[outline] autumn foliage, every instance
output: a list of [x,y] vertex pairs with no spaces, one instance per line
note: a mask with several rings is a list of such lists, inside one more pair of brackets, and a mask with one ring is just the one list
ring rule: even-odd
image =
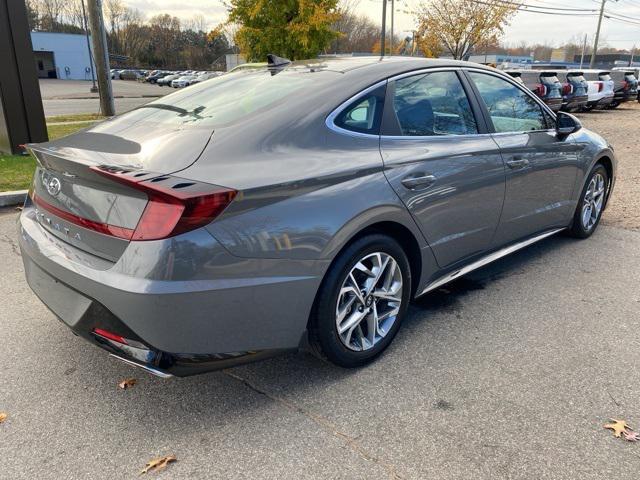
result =
[[502,34],[506,25],[517,11],[518,3],[498,0],[485,0],[481,2],[474,0],[424,0],[415,12],[418,25],[418,43],[420,48],[426,56],[437,56],[441,54],[451,55],[455,59],[462,59],[478,46],[495,43]]
[[229,13],[229,21],[238,24],[239,28],[235,35],[235,41],[248,61],[265,61],[267,54],[271,53],[294,60],[315,57],[328,46],[339,34],[331,27],[339,18],[337,7],[337,0],[230,0],[228,5]]

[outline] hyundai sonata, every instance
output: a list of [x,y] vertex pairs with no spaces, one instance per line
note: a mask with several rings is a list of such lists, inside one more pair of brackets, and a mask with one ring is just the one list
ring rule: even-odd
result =
[[185,375],[222,368],[307,346],[344,368],[365,365],[386,349],[398,331],[411,300],[492,261],[563,230],[581,239],[595,231],[615,183],[616,161],[610,145],[566,113],[555,114],[540,99],[502,72],[471,63],[402,57],[337,59],[290,62],[272,56],[269,64],[224,75],[167,96],[66,138],[29,146],[38,163],[34,181],[19,222],[22,256],[29,285],[52,312],[76,333],[123,360],[159,375]]

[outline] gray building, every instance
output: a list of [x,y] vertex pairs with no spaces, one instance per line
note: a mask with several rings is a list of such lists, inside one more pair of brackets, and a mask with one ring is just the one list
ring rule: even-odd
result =
[[42,78],[51,78],[81,80],[91,80],[91,58],[87,44],[86,35],[48,32],[31,32],[31,39],[38,76]]

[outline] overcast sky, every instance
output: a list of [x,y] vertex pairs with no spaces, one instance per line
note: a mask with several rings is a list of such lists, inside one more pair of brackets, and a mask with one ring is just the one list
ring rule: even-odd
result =
[[[597,23],[597,16],[560,16],[519,12],[507,29],[503,41],[508,44],[514,45],[522,41],[531,42],[547,42],[556,46],[577,36],[582,37],[587,33],[591,44]],[[160,13],[168,13],[186,20],[191,18],[196,14],[203,14],[211,28],[226,19],[226,10],[220,0],[125,0],[128,5],[140,9],[147,17]],[[618,48],[630,48],[635,45],[640,48],[640,25],[633,25],[604,18],[601,36],[605,45]],[[412,15],[403,12],[413,9],[419,4],[420,0],[396,0],[395,32],[410,31],[415,27]],[[556,8],[578,8],[599,10],[600,0],[527,0],[525,3]],[[606,8],[610,11],[640,20],[640,0],[608,0]],[[378,24],[381,20],[382,0],[359,0],[358,11],[368,16]]]

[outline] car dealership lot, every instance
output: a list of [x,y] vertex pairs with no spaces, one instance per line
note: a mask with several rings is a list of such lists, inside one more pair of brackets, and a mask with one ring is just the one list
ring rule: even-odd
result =
[[[626,419],[633,427],[640,428],[640,232],[638,177],[637,104],[625,104],[617,110],[580,115],[586,126],[604,134],[614,144],[620,164],[617,189],[600,229],[586,242],[555,236],[479,271],[416,301],[395,342],[381,359],[363,370],[343,370],[301,353],[222,372],[181,379],[161,380],[119,363],[75,336],[49,313],[26,286],[16,242],[15,211],[0,213],[0,333],[0,409],[10,416],[0,427],[0,478],[134,478],[149,458],[173,453],[178,459],[161,478],[528,478],[570,479],[635,478],[640,467],[640,446],[615,439],[601,427],[609,417]],[[131,390],[118,390],[116,384],[129,376],[139,380]]]

